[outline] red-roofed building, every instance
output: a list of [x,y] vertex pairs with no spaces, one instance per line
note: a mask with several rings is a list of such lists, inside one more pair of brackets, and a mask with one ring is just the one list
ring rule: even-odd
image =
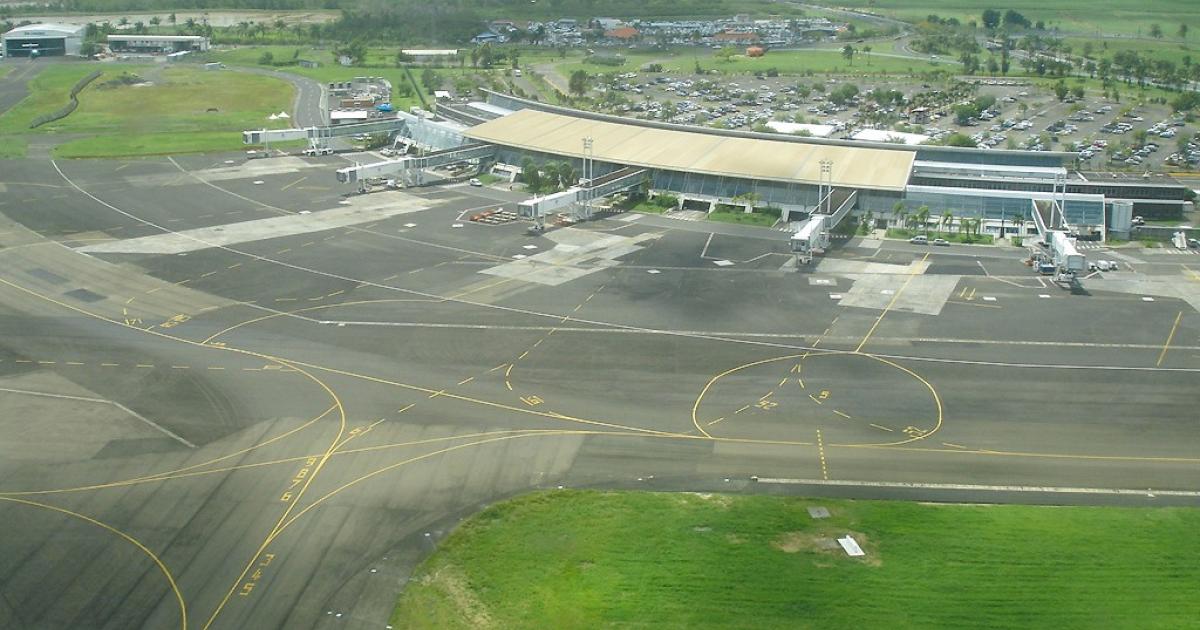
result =
[[613,39],[625,41],[631,41],[636,39],[640,36],[640,32],[635,28],[626,26],[606,31],[604,36],[609,39]]

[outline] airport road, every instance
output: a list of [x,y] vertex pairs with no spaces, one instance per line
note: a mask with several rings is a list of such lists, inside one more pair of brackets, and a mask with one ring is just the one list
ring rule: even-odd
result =
[[945,500],[1154,505],[1200,503],[1200,429],[1194,421],[1200,371],[1200,267],[1187,258],[1121,251],[1122,271],[1090,277],[1073,293],[1030,274],[1015,248],[915,248],[895,242],[840,241],[824,259],[796,271],[785,239],[752,229],[621,214],[531,237],[520,223],[487,225],[469,220],[480,211],[514,206],[518,193],[458,185],[352,196],[333,179],[338,159],[193,156],[135,161],[10,161],[0,179],[0,515],[7,533],[0,541],[0,627],[381,628],[410,571],[460,519],[501,497],[555,486],[784,493]]

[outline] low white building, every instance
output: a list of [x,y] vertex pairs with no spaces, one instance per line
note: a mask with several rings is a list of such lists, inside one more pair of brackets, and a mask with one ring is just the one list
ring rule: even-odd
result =
[[835,132],[836,127],[832,125],[819,124],[797,123],[771,120],[767,122],[766,126],[777,133],[794,134],[805,132],[808,136],[823,138],[828,137]]
[[108,35],[107,39],[110,49],[114,51],[151,52],[171,53],[185,51],[192,51],[201,52],[208,51],[210,47],[210,39],[200,36],[172,35]]
[[887,130],[867,129],[863,129],[852,135],[850,139],[864,141],[901,143],[909,145],[918,145],[923,143],[931,137],[923,134],[910,133]]

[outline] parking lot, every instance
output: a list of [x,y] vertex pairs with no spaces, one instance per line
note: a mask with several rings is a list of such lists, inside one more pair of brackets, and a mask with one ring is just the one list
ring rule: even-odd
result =
[[[1061,101],[1048,83],[1021,78],[976,79],[970,83],[891,77],[702,76],[634,71],[601,74],[594,87],[604,110],[624,116],[668,121],[679,124],[763,131],[774,121],[777,130],[806,135],[849,138],[864,128],[923,134],[933,143],[944,142],[952,133],[963,133],[982,148],[1078,152],[1083,170],[1131,170],[1176,169],[1200,164],[1200,144],[1179,144],[1179,138],[1190,138],[1197,127],[1172,114],[1167,105],[1108,100],[1094,89],[1084,90],[1082,97],[1069,93]],[[953,114],[955,105],[983,101],[989,105],[960,123]]]

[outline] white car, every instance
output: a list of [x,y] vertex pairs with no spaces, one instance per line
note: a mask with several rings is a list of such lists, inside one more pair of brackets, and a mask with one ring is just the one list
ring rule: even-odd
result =
[[479,187],[483,186],[483,185],[480,179],[476,178],[473,178],[468,181],[469,185],[475,187]]

